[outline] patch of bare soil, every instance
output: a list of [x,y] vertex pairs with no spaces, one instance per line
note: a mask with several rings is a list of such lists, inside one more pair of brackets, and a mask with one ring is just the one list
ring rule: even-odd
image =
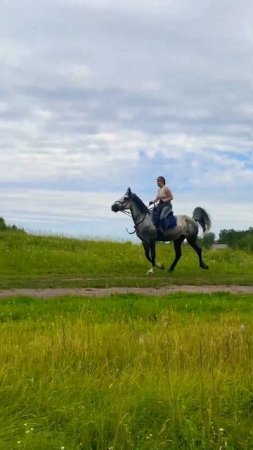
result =
[[253,286],[217,285],[203,285],[199,286],[193,285],[171,285],[161,288],[147,288],[125,287],[97,288],[57,288],[35,289],[13,289],[0,291],[0,298],[6,298],[14,296],[26,296],[42,298],[50,298],[69,295],[69,296],[98,297],[103,297],[118,294],[135,294],[155,296],[162,296],[171,294],[177,292],[200,293],[205,293],[224,292],[242,294],[253,294]]

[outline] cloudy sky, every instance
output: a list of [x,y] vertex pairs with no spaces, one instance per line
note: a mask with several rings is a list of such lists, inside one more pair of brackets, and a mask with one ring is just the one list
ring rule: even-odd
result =
[[164,175],[174,194],[174,211],[191,215],[195,206],[201,205],[212,215],[213,229],[217,236],[221,229],[248,229],[253,223],[253,0],[13,0],[1,0],[0,5],[0,148],[1,179],[0,214],[9,224],[15,224],[33,232],[52,233],[93,238],[132,239],[126,232],[126,226],[131,231],[132,220],[120,213],[115,214],[110,211],[111,204],[123,194],[129,185],[146,203],[155,196],[157,175]]

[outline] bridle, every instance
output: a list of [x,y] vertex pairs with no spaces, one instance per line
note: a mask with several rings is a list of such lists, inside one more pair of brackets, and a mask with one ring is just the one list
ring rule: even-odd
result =
[[[131,212],[124,209],[127,203],[133,199],[134,197],[134,195],[132,195],[132,197],[127,199],[126,203],[125,201],[118,200],[117,203],[120,203],[122,205],[122,209],[119,211],[128,216],[131,216]],[[145,213],[141,220],[139,222],[135,223],[134,227],[134,231],[130,233],[126,227],[126,231],[129,233],[127,234],[132,234],[136,233],[136,229],[138,225],[139,225],[145,220],[147,213]]]

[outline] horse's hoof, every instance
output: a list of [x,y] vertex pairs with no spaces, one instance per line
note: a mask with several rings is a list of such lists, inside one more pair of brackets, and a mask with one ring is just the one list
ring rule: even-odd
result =
[[152,268],[148,270],[146,274],[149,275],[154,275],[154,272]]
[[199,266],[201,267],[201,268],[206,270],[210,268],[205,264],[203,264]]

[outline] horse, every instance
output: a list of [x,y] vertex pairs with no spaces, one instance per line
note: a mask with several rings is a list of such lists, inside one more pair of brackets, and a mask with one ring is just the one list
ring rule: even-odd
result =
[[190,246],[194,249],[197,254],[200,268],[204,269],[208,269],[202,258],[202,250],[197,243],[197,239],[199,228],[198,223],[204,232],[208,231],[211,227],[211,220],[209,214],[201,207],[196,207],[193,212],[192,217],[185,215],[181,215],[175,216],[177,224],[173,229],[169,229],[162,232],[154,225],[152,217],[152,212],[143,202],[139,197],[128,188],[126,193],[120,199],[115,201],[111,207],[112,212],[116,212],[120,211],[124,213],[129,213],[132,217],[136,234],[142,242],[146,258],[151,262],[152,266],[147,273],[154,273],[154,267],[164,270],[164,265],[156,262],[156,241],[164,242],[173,241],[174,245],[175,256],[173,261],[168,270],[172,273],[182,255],[181,246],[185,238]]

